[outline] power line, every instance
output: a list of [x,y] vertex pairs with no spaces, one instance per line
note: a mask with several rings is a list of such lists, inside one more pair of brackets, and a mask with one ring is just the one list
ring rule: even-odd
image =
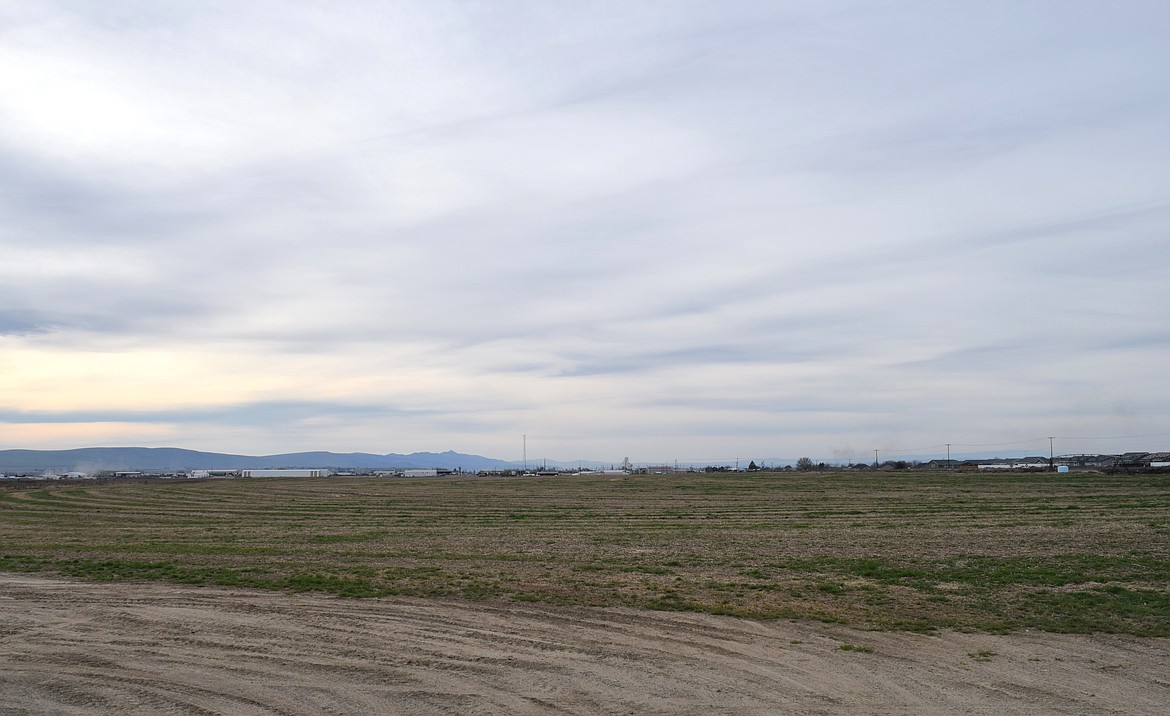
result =
[[1108,440],[1127,439],[1153,437],[1157,437],[1170,435],[1170,430],[1163,432],[1135,435],[1113,436],[1084,437],[1056,436],[1057,439],[1066,440]]
[[883,452],[902,454],[909,454],[934,450],[945,447],[947,443],[940,443],[923,447],[909,448],[882,448]]
[[1041,442],[1047,439],[1047,435],[1025,440],[1006,442],[979,444],[952,443],[953,446],[958,447],[992,447],[1016,445],[1027,444]]

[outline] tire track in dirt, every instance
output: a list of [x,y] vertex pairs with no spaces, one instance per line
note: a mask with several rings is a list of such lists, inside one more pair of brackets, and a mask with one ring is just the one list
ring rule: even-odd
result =
[[[283,714],[687,714],[941,714],[1161,714],[1170,695],[1170,639],[1026,633],[1012,635],[876,633],[807,623],[763,623],[699,614],[557,607],[547,605],[400,599],[347,600],[321,596],[148,584],[99,584],[0,573],[0,714]],[[874,651],[840,649],[851,643]]]

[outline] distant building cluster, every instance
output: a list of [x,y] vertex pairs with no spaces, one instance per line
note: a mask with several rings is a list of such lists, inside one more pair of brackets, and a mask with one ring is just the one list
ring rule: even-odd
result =
[[0,479],[7,480],[99,480],[122,479],[180,479],[275,478],[286,477],[314,478],[338,476],[407,477],[429,477],[452,474],[457,471],[441,469],[363,470],[337,470],[329,468],[289,468],[285,469],[196,469],[185,471],[121,471],[101,470],[89,472],[70,471],[61,473],[49,471],[14,474],[0,474]]
[[951,468],[992,470],[999,469],[1031,470],[1046,469],[1051,466],[1081,469],[1112,470],[1121,468],[1140,469],[1170,468],[1170,452],[1131,452],[1118,455],[1087,454],[1081,455],[1064,455],[1051,458],[1040,456],[1004,459],[965,460],[961,461],[934,460],[914,466],[929,469],[942,469]]
[[880,463],[825,464],[802,458],[794,465],[758,465],[753,461],[745,468],[729,465],[677,465],[655,464],[636,466],[627,457],[619,465],[604,469],[553,469],[549,468],[486,470],[470,473],[457,469],[431,468],[356,470],[339,470],[328,468],[231,469],[194,469],[186,471],[169,471],[107,470],[0,474],[0,480],[118,480],[141,479],[190,479],[321,478],[335,476],[358,476],[414,478],[435,477],[456,474],[473,474],[484,476],[555,476],[610,474],[653,474],[749,472],[852,470],[856,471],[911,470],[934,471],[944,470],[1023,471],[1129,471],[1170,470],[1170,451],[1162,452],[1132,452],[1121,454],[1095,454],[964,460],[937,459],[926,461],[887,460]]

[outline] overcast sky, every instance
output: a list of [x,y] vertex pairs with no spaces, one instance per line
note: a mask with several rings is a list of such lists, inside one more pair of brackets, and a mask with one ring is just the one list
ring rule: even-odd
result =
[[63,2],[0,0],[0,449],[140,445],[258,454],[317,449],[379,453],[453,450],[519,460],[526,434],[529,460],[725,461],[808,455],[822,460],[872,460],[875,448],[893,456],[998,451],[1006,455],[1061,453],[1170,449],[1170,10],[1168,2],[573,2]]

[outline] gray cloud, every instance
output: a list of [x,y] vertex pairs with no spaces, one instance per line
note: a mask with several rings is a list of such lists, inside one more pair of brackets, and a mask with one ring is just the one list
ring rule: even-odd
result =
[[53,325],[33,316],[29,316],[19,312],[2,311],[0,315],[0,334],[28,334],[45,332],[54,329]]
[[318,420],[323,418],[353,420],[393,417],[411,419],[433,415],[436,411],[400,409],[391,406],[302,400],[298,401],[276,401],[223,405],[211,408],[198,407],[157,410],[128,410],[115,407],[102,410],[50,411],[19,411],[7,410],[0,412],[0,421],[16,424],[41,423],[162,423],[189,425],[197,424],[273,428],[311,419]]

